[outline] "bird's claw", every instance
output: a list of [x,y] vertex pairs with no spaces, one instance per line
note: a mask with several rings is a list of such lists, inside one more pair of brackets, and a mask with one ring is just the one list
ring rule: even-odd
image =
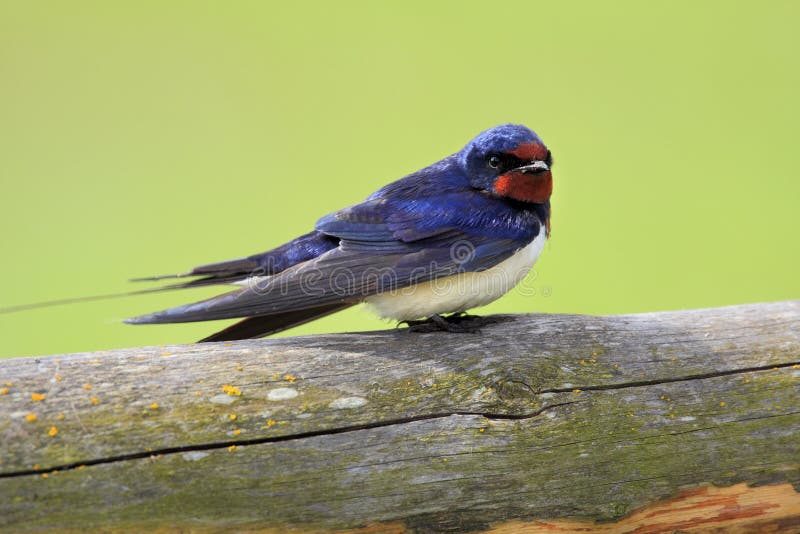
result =
[[447,316],[443,316],[436,314],[424,320],[413,320],[403,321],[399,324],[407,324],[409,332],[426,333],[444,331],[454,333],[479,333],[482,326],[502,322],[503,318],[494,316],[484,317],[466,314],[465,312],[459,312]]

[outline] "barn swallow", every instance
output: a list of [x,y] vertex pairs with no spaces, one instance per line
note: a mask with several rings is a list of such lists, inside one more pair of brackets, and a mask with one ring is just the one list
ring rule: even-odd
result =
[[494,301],[518,284],[536,262],[550,233],[550,198],[552,191],[552,155],[536,133],[522,125],[504,124],[480,133],[458,152],[383,187],[362,202],[318,219],[314,230],[272,250],[239,259],[199,266],[184,274],[149,279],[193,277],[191,281],[168,286],[172,288],[222,284],[238,284],[238,289],[206,300],[128,319],[131,324],[175,323],[237,318],[245,319],[200,341],[219,341],[263,337],[364,302],[382,317],[408,323],[413,329],[426,330],[474,331],[474,318],[465,311]]

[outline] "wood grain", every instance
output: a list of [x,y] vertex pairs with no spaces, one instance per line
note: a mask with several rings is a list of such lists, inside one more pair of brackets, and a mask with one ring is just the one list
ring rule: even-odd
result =
[[[686,509],[674,499],[712,495],[708,505],[753,512],[732,519],[739,529],[774,522],[787,530],[798,527],[800,472],[800,301],[701,310],[604,317],[569,315],[513,315],[477,334],[412,334],[402,330],[167,347],[156,347],[0,361],[0,530],[58,529],[131,531],[161,529],[282,531],[289,528],[309,531],[358,529],[371,532],[562,531],[611,528],[643,532],[666,517],[654,507]],[[714,496],[715,491],[735,491],[737,498]],[[702,522],[681,529],[719,528]],[[541,530],[542,525],[560,525],[558,530]]]

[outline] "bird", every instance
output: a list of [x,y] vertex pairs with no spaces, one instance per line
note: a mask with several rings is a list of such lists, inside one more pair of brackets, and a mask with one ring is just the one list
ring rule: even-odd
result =
[[180,274],[142,278],[136,280],[156,281],[171,278],[193,278],[164,287],[168,289],[224,284],[238,287],[234,290],[205,300],[127,319],[130,324],[178,323],[238,318],[242,320],[199,341],[225,341],[264,337],[362,303],[383,318],[397,321],[413,331],[475,332],[492,320],[467,314],[468,310],[493,302],[517,285],[533,267],[550,235],[550,199],[553,187],[551,152],[535,132],[520,124],[502,124],[479,133],[457,152],[384,186],[359,203],[319,218],[313,230],[271,250],[238,259],[202,265]]

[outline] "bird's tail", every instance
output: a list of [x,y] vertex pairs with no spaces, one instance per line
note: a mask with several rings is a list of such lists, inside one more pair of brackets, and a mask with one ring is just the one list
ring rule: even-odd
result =
[[[158,287],[124,292],[66,298],[49,300],[4,307],[0,307],[0,314],[7,314],[43,308],[113,299],[179,289],[186,289],[205,286],[232,283],[238,280],[242,276],[232,277],[206,277],[184,282],[176,283]],[[169,276],[132,279],[133,282],[162,280],[168,278],[179,278],[185,275],[171,275]]]
[[238,322],[212,335],[200,340],[200,342],[213,342],[255,338],[267,336],[305,323],[345,309],[353,305],[352,303],[335,303],[321,306],[283,312],[276,314],[251,317]]

